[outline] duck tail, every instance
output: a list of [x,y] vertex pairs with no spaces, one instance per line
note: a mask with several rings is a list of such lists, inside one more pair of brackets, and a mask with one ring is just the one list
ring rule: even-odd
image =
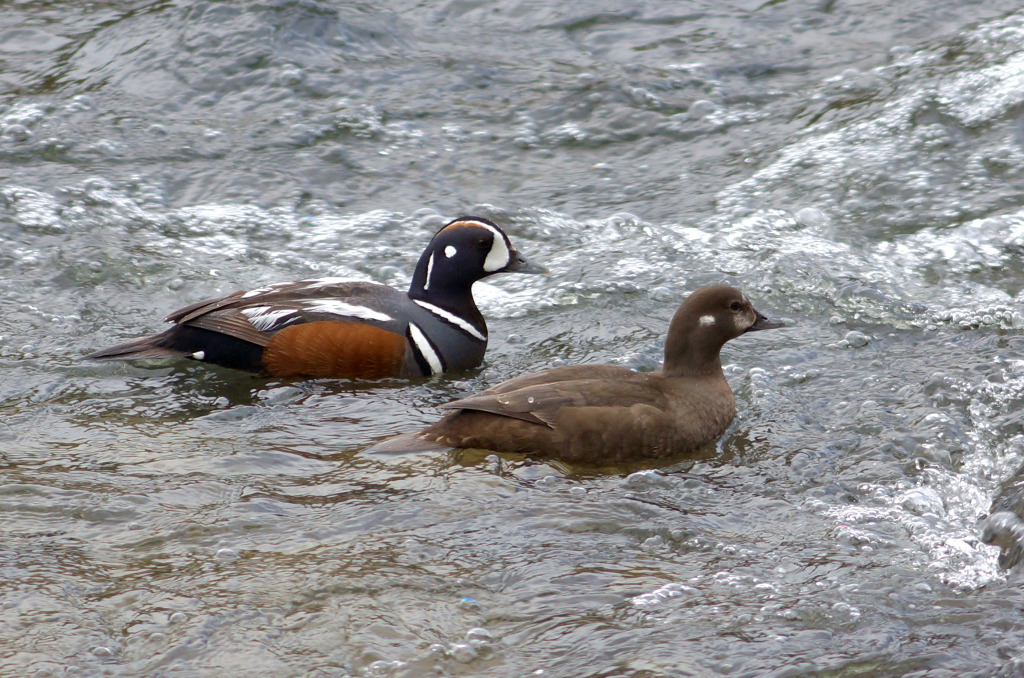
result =
[[86,356],[87,359],[102,360],[126,360],[149,359],[159,359],[183,357],[190,354],[185,351],[169,347],[162,342],[164,334],[156,334],[120,344],[94,352]]
[[365,449],[365,453],[382,455],[432,451],[451,449],[451,445],[446,445],[421,437],[421,433],[407,433],[390,438],[377,443]]

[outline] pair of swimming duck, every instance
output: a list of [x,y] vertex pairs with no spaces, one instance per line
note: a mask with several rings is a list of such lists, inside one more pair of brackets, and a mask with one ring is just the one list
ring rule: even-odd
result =
[[[145,359],[183,357],[271,376],[374,378],[426,376],[475,367],[481,363],[488,339],[486,324],[471,295],[475,281],[502,272],[538,273],[546,272],[519,253],[499,226],[483,218],[466,216],[450,222],[436,233],[417,263],[408,293],[377,284],[325,278],[275,284],[188,306],[167,316],[171,329],[90,354],[95,359]],[[528,453],[575,461],[615,462],[688,453],[721,436],[735,416],[735,400],[721,368],[720,350],[726,342],[745,333],[782,326],[759,313],[739,290],[724,285],[698,288],[681,303],[669,326],[662,370],[643,374],[613,365],[566,366],[521,376],[441,407],[452,411],[430,427],[375,445],[376,450],[407,451],[447,448],[473,448]]]

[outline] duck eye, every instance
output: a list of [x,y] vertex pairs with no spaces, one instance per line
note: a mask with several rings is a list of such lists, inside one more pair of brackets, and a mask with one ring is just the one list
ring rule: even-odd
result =
[[731,310],[735,311],[739,311],[741,308],[741,303],[737,301],[733,301],[730,305]]

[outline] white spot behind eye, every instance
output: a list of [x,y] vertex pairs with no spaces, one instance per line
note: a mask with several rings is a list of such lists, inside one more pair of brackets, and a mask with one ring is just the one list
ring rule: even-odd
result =
[[204,360],[205,356],[205,352],[201,350],[194,352],[191,356],[192,358],[198,360]]
[[704,327],[711,326],[715,324],[715,320],[714,316],[709,314],[710,315],[705,315],[700,317],[699,322],[700,326]]
[[453,246],[449,245],[445,247],[444,253],[447,258],[451,258],[455,256],[458,250]]

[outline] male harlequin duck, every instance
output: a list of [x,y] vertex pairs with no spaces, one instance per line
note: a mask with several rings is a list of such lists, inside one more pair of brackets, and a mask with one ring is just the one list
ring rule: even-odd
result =
[[374,283],[325,278],[275,284],[182,308],[166,317],[175,326],[163,332],[99,351],[88,356],[95,359],[150,359],[184,357],[272,376],[375,378],[424,376],[475,367],[481,363],[487,343],[487,328],[472,295],[472,286],[478,280],[500,272],[541,273],[547,270],[530,262],[514,248],[505,233],[493,223],[480,217],[463,216],[445,225],[434,236],[418,261],[408,293]]
[[680,306],[671,321],[666,342],[664,363],[661,371],[641,373],[613,365],[589,365],[560,367],[512,379],[475,395],[441,406],[454,411],[421,431],[384,441],[369,450],[383,452],[416,451],[445,448],[473,448],[534,454],[563,460],[608,463],[669,456],[693,451],[723,434],[735,415],[735,400],[722,370],[719,351],[726,342],[747,332],[783,326],[759,313],[739,290],[726,286],[707,286],[694,291]]

